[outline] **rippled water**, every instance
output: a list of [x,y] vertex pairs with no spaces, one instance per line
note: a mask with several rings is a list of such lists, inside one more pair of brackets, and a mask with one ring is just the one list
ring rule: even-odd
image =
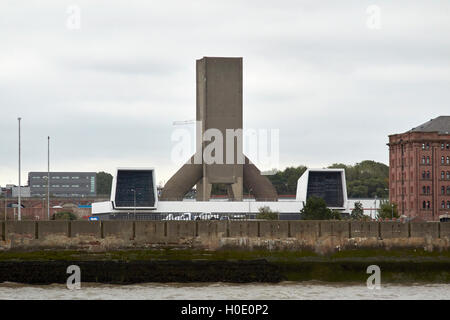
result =
[[347,283],[334,284],[319,282],[284,282],[277,284],[262,284],[258,283],[244,284],[214,283],[177,284],[172,283],[168,284],[152,283],[130,285],[82,284],[82,288],[78,290],[68,290],[65,285],[59,284],[40,286],[5,283],[0,284],[0,299],[43,299],[47,300],[64,299],[103,299],[107,300],[120,299],[177,299],[182,300],[197,299],[201,300],[220,299],[247,299],[251,300],[266,299],[371,299],[450,299],[450,284],[417,284],[409,285],[385,284],[378,290],[370,290],[366,286]]

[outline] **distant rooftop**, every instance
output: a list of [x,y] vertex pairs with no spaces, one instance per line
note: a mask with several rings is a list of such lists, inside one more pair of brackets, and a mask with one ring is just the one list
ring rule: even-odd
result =
[[416,127],[408,131],[410,132],[437,132],[441,134],[449,134],[450,132],[450,116],[440,116],[438,117],[430,120]]

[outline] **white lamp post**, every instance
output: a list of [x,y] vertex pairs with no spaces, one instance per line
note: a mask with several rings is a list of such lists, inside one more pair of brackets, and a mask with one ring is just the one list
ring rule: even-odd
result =
[[50,147],[50,138],[48,135],[48,165],[47,184],[47,217],[49,221],[50,219],[50,159],[50,151],[49,153]]
[[18,169],[18,180],[19,178],[18,185],[18,219],[20,222],[21,218],[21,117],[18,117],[18,121],[19,145],[19,150]]

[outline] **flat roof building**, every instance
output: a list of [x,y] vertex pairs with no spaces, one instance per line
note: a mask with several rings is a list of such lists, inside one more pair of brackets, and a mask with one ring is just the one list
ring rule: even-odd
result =
[[[54,197],[96,197],[96,172],[50,172],[50,195]],[[28,181],[30,189],[30,193],[32,197],[47,196],[47,172],[29,172],[28,177]]]

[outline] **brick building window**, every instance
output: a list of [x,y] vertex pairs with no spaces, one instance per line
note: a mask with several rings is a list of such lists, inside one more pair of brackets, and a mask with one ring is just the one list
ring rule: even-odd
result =
[[423,201],[423,209],[426,209],[426,201]]
[[422,150],[425,150],[425,144],[423,142],[422,146]]
[[447,195],[450,195],[450,186],[448,186],[446,190],[447,191]]
[[431,204],[430,201],[427,201],[427,209],[430,209],[431,208]]
[[441,150],[443,150],[445,146],[445,144],[443,143],[441,143]]
[[427,192],[425,193],[430,194],[430,186],[427,186],[426,189]]
[[430,164],[430,158],[431,157],[427,156],[426,163],[429,164]]
[[450,164],[450,158],[448,155],[446,158],[446,164]]
[[441,164],[444,164],[445,163],[445,159],[443,155],[441,158]]
[[449,181],[450,179],[450,171],[447,171],[446,177]]
[[[426,163],[425,156],[422,156],[422,164],[425,164]],[[442,156],[442,161],[445,161],[443,159],[445,158],[443,157]]]
[[426,143],[426,149],[428,150],[430,148],[430,144],[428,143]]
[[441,178],[443,181],[445,177],[445,173],[443,170],[441,173]]
[[450,209],[450,201],[447,201],[447,208]]
[[422,188],[422,193],[425,194],[426,194],[426,188],[424,185]]
[[445,209],[445,201],[442,201],[441,204],[441,208],[444,209]]
[[430,179],[430,171],[427,171],[426,176],[427,179]]
[[443,185],[441,188],[441,194],[444,195],[445,193],[445,188]]

